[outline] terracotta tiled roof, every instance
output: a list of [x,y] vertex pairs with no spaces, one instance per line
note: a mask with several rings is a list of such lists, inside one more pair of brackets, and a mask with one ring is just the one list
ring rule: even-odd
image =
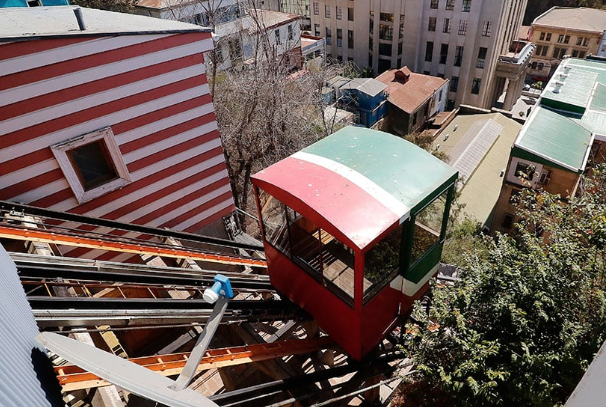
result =
[[438,77],[414,73],[410,71],[406,66],[398,70],[394,69],[383,73],[375,79],[389,86],[385,91],[389,94],[388,101],[407,113],[412,113],[425,103],[424,102],[433,95],[436,90],[443,86],[446,80]]

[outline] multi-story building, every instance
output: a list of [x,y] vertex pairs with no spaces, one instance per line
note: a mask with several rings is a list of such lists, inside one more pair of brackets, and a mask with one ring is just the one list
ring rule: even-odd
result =
[[217,70],[223,70],[269,58],[280,58],[290,68],[300,67],[302,62],[301,53],[301,16],[267,10],[267,5],[277,9],[277,2],[268,2],[263,9],[254,7],[257,3],[261,5],[261,1],[226,0],[218,2],[206,0],[199,1],[193,0],[178,1],[174,0],[138,0],[134,13],[170,20],[176,20],[213,28],[214,53],[207,52],[205,56],[206,61],[216,65]]
[[575,8],[553,7],[535,19],[532,23],[530,41],[536,45],[536,51],[531,61],[528,74],[539,79],[548,79],[555,70],[565,56],[582,58],[590,54],[597,55],[601,50],[600,44],[606,27],[606,11],[589,8]]
[[516,198],[523,188],[541,189],[563,197],[574,196],[580,188],[581,175],[594,164],[606,162],[606,108],[606,80],[603,75],[606,65],[605,60],[585,60],[570,58],[561,63],[543,92],[540,99],[522,128],[511,150],[508,165],[503,174],[503,181],[491,228],[493,232],[511,233],[516,219]]
[[[350,0],[311,0],[311,15],[312,33],[317,36],[324,36],[327,44],[327,53],[343,61],[354,61],[359,67],[370,67],[377,73],[407,65],[414,72],[449,78],[451,86],[448,95],[449,105],[469,104],[481,107],[491,107],[505,89],[505,78],[510,79],[510,94],[517,94],[522,85],[525,66],[533,48],[529,46],[510,49],[511,42],[516,39],[526,5],[527,0],[425,0],[419,1],[391,0],[355,2]],[[500,56],[511,54],[510,59],[504,62],[507,72],[499,74]],[[512,67],[516,67],[515,73],[510,72]],[[496,79],[500,75],[503,80]]]

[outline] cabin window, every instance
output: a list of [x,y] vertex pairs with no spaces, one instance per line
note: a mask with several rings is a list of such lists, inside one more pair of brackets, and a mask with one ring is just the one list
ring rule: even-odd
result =
[[287,207],[281,202],[266,192],[260,189],[259,198],[259,203],[261,210],[261,219],[263,224],[264,236],[265,240],[281,252],[289,256],[290,254],[290,247],[289,236],[286,219],[286,211]]
[[399,273],[402,242],[403,226],[399,226],[392,231],[382,240],[373,246],[364,256],[364,299],[368,300],[393,279]]
[[441,239],[446,213],[448,190],[446,190],[436,199],[417,213],[414,219],[414,225],[413,242],[411,252],[410,264],[413,265],[425,256]]
[[120,188],[130,182],[130,176],[110,127],[108,127],[84,135],[73,138],[51,146],[53,152],[78,202],[82,203],[93,199]]
[[287,256],[303,270],[309,274],[328,289],[353,307],[354,285],[354,262],[355,258],[353,250],[324,229],[259,188],[259,205],[261,209],[261,220],[263,224],[265,241]]

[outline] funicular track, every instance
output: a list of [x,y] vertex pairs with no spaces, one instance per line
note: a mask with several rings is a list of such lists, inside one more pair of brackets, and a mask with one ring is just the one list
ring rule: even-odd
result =
[[[209,349],[197,371],[254,363],[274,363],[300,355],[311,355],[326,349],[341,350],[327,337],[307,334],[307,339],[283,339],[296,327],[310,318],[290,302],[281,300],[264,275],[252,273],[250,268],[262,270],[266,264],[258,255],[263,247],[225,240],[62,213],[0,201],[0,238],[57,245],[66,245],[169,258],[187,258],[208,264],[237,265],[249,267],[247,273],[220,271],[230,278],[236,296],[231,302],[222,322],[226,326],[250,325],[259,322],[272,323],[279,320],[284,326],[265,342],[243,346]],[[176,267],[156,267],[51,256],[11,253],[37,321],[42,329],[66,333],[76,329],[80,332],[97,332],[178,327],[202,327],[213,308],[201,299],[202,289],[211,284],[217,271],[202,269],[193,270]],[[367,391],[378,390],[377,385],[393,381],[384,376],[394,368],[386,363],[404,357],[397,351],[385,350],[363,365],[354,363],[343,355],[336,367],[325,367],[311,373],[302,370],[283,379],[229,391],[211,397],[218,405],[287,405],[305,400],[342,399]],[[65,365],[54,368],[65,391],[88,389],[109,384],[75,366]],[[188,353],[172,353],[129,359],[134,363],[140,364],[165,375],[179,374],[186,361]],[[330,379],[349,374],[355,374],[349,381],[328,384]],[[98,227],[116,229],[119,233],[97,233],[92,231]],[[167,291],[187,293],[186,298],[169,298]],[[282,393],[283,401],[275,402]],[[381,366],[382,373],[377,373],[377,366]]]

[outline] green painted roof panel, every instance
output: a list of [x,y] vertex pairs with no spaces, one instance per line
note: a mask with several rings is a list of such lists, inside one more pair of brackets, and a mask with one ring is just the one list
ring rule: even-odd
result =
[[541,106],[537,106],[530,119],[529,125],[524,127],[516,141],[515,146],[547,159],[575,171],[582,169],[587,151],[592,137],[591,131],[585,128],[571,115],[566,115],[561,112],[555,112]]
[[421,204],[429,195],[433,195],[439,187],[454,177],[458,173],[454,169],[424,150],[409,142],[405,142],[400,138],[383,132],[351,126],[342,129],[332,135],[306,148],[304,152],[328,158],[354,170],[374,182],[410,208],[414,208]]

